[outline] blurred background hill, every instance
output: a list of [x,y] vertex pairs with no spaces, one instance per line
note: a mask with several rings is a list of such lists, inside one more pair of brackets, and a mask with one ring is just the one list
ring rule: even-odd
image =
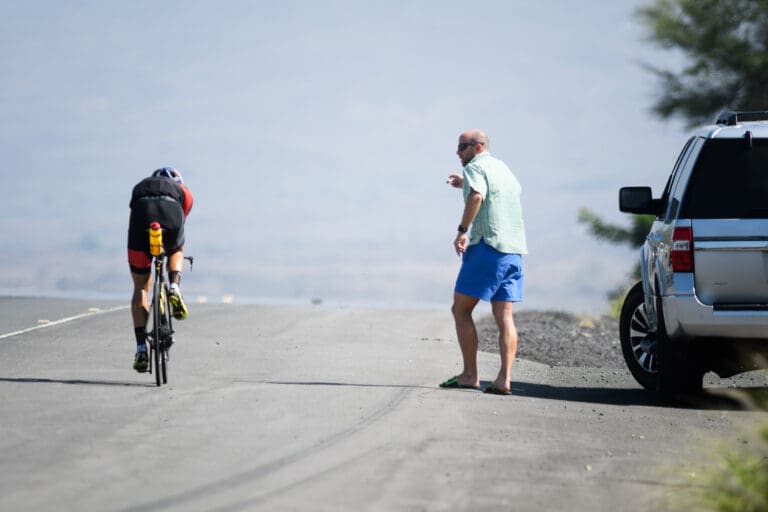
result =
[[529,247],[525,307],[596,312],[607,308],[606,293],[627,277],[637,256],[634,250],[594,240],[576,217],[584,205],[610,223],[627,221],[617,210],[617,189],[624,185],[649,184],[659,193],[687,135],[682,123],[657,120],[650,108],[659,84],[642,64],[674,64],[680,57],[650,45],[635,13],[641,2],[489,2],[474,7],[456,1],[364,3],[346,1],[232,2],[6,2],[0,5],[0,120],[3,185],[0,189],[0,292],[65,295],[102,294],[128,299],[131,285],[124,253],[131,186],[160,165],[179,167],[196,198],[187,226],[187,253],[196,256],[195,272],[184,274],[185,293],[214,300],[230,294],[236,299],[427,305],[449,304],[458,262],[451,245],[462,207],[460,193],[444,184],[446,175],[461,169],[454,149],[461,130],[482,127],[491,137],[491,152],[506,161],[521,181]]

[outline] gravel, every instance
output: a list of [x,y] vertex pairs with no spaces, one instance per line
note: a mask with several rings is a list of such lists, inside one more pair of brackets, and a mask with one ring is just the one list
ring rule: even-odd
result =
[[[522,311],[515,314],[515,322],[518,332],[518,346],[517,357],[553,366],[605,368],[627,368],[622,355],[619,338],[618,319],[607,317],[593,318],[554,311]],[[487,316],[478,319],[476,323],[479,337],[479,349],[488,352],[498,353],[498,330],[492,316]]]

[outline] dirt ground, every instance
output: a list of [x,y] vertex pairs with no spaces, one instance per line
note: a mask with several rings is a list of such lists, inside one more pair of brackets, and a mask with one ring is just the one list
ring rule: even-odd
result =
[[[563,312],[547,311],[522,311],[514,315],[519,337],[517,357],[554,366],[605,368],[625,368],[619,340],[618,320],[608,317],[594,318],[582,317]],[[498,331],[492,317],[487,316],[478,319],[477,324],[481,350],[488,352],[498,353]]]

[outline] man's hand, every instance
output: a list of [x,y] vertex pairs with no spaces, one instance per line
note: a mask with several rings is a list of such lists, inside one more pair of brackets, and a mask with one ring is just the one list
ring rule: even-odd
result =
[[447,180],[447,183],[452,186],[456,188],[462,188],[463,186],[463,176],[459,174],[450,174]]
[[454,241],[454,247],[457,254],[459,256],[466,251],[468,239],[467,233],[463,233],[459,232],[456,237]]

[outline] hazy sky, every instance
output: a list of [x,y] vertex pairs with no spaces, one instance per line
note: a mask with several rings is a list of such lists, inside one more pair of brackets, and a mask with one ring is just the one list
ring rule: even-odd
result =
[[130,189],[140,179],[162,164],[179,167],[196,198],[187,226],[187,252],[196,256],[195,272],[184,275],[185,292],[215,300],[228,293],[239,299],[323,300],[343,303],[448,304],[459,262],[451,246],[462,210],[461,193],[445,184],[447,174],[461,170],[454,148],[463,129],[483,128],[491,138],[491,152],[506,161],[523,185],[523,204],[528,238],[526,306],[583,311],[605,308],[605,293],[623,280],[637,258],[636,252],[594,241],[575,220],[579,206],[588,206],[610,220],[627,224],[628,218],[616,211],[619,186],[647,184],[659,192],[687,135],[678,123],[659,122],[649,112],[659,85],[641,62],[673,63],[673,58],[649,43],[633,14],[640,2],[492,1],[476,5],[453,1],[363,2],[341,1],[197,1],[65,2],[60,1],[0,2],[0,155],[3,167],[0,292],[130,295],[125,249]]

